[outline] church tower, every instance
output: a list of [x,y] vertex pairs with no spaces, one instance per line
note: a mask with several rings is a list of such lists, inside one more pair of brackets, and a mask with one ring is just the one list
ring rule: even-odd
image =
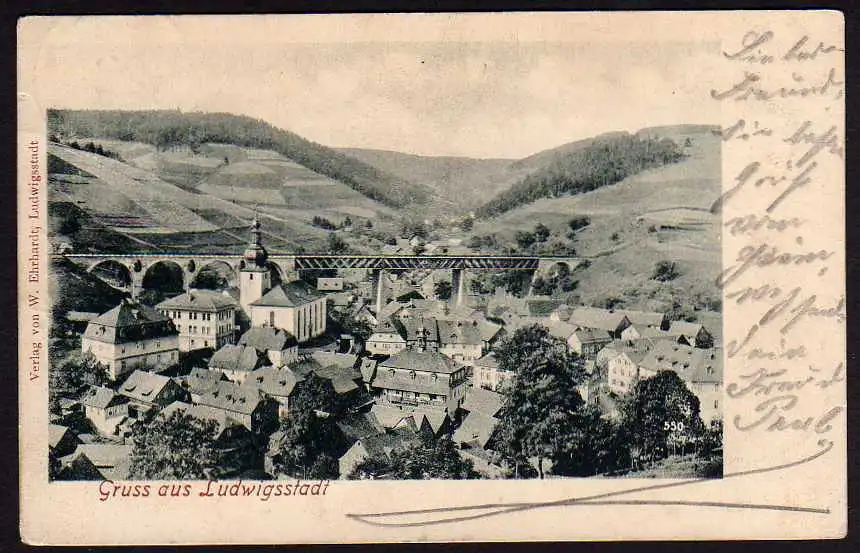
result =
[[261,243],[260,223],[256,213],[250,227],[251,240],[243,255],[244,265],[240,272],[240,305],[250,319],[251,314],[249,305],[263,296],[271,287],[271,275],[267,263],[268,253]]

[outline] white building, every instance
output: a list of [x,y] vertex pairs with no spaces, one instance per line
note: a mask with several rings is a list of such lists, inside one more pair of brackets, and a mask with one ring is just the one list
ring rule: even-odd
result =
[[293,335],[300,344],[325,333],[327,312],[325,297],[320,294],[309,285],[301,281],[295,281],[281,284],[269,290],[260,298],[249,303],[252,326],[267,326],[283,330]]
[[226,344],[232,344],[234,340],[236,320],[235,316],[238,305],[230,296],[225,293],[208,290],[192,290],[158,304],[156,308],[173,321],[179,333],[179,351],[188,351],[207,348],[217,349]]
[[88,325],[82,337],[81,348],[83,352],[91,352],[99,362],[106,366],[111,379],[116,380],[138,368],[160,369],[168,367],[178,362],[179,334],[170,318],[145,305],[124,299],[118,306],[92,320]]

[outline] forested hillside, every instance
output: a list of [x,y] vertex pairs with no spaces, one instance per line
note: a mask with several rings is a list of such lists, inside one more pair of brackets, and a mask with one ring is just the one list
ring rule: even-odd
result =
[[264,121],[248,117],[222,113],[183,113],[177,110],[126,111],[78,110],[48,110],[48,131],[52,138],[70,140],[76,137],[101,138],[151,144],[161,150],[177,146],[185,146],[195,150],[205,143],[221,143],[253,148],[272,150],[316,172],[343,183],[364,195],[391,207],[402,207],[414,204],[424,204],[430,200],[432,192],[429,188],[392,175],[330,148],[310,141],[288,131],[277,128]]
[[617,183],[644,170],[680,161],[685,157],[680,146],[668,138],[641,137],[624,133],[600,136],[585,147],[557,154],[544,167],[533,172],[482,206],[478,211],[478,216],[494,216],[540,199],[583,193]]

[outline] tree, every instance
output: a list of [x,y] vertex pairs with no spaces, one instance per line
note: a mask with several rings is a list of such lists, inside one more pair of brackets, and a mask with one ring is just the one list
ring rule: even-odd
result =
[[674,261],[662,260],[656,263],[651,279],[662,282],[667,282],[676,279],[680,274]]
[[550,229],[541,223],[539,223],[535,226],[534,233],[535,239],[539,242],[545,242],[549,238],[550,234]]
[[322,378],[312,372],[300,383],[295,388],[293,393],[290,398],[290,410],[298,412],[312,412],[316,411],[327,414],[338,413],[341,407],[340,402],[330,380]]
[[342,225],[344,228],[351,227],[353,223],[351,217],[350,218],[348,214],[344,219]]
[[533,325],[517,330],[497,348],[496,354],[501,370],[512,371],[515,375],[504,393],[504,400],[500,414],[499,441],[502,452],[517,465],[537,456],[539,476],[544,478],[543,464],[544,458],[554,458],[560,456],[569,438],[576,430],[576,411],[584,404],[575,387],[585,376],[582,362],[576,355],[570,352],[565,341],[551,335],[548,329],[539,325]]
[[130,475],[136,479],[200,479],[209,478],[212,470],[218,467],[221,456],[215,445],[217,423],[211,420],[203,421],[177,410],[168,417],[158,416],[147,423],[135,425],[132,431],[132,450],[130,464]]
[[94,355],[88,352],[82,354],[77,352],[72,354],[62,363],[56,367],[52,366],[49,375],[49,388],[53,397],[67,397],[76,396],[88,386],[102,386],[110,381],[105,366],[98,362]]
[[447,300],[451,298],[452,294],[452,285],[450,281],[442,280],[434,284],[434,292],[438,299],[443,300]]
[[470,217],[468,217],[463,219],[460,223],[460,229],[464,232],[469,232],[473,229],[474,225],[474,220]]
[[517,244],[520,248],[524,250],[529,248],[535,243],[536,239],[535,235],[533,233],[525,231],[517,231],[515,234],[515,240]]
[[538,295],[543,295],[547,296],[552,295],[555,288],[555,284],[553,278],[546,279],[541,276],[536,276],[533,281],[532,286],[532,290],[533,294]]
[[338,235],[334,233],[330,233],[328,236],[327,248],[330,253],[335,255],[348,253],[349,247],[347,243]]
[[681,378],[673,371],[659,371],[655,376],[639,380],[629,395],[622,399],[619,408],[621,415],[621,430],[634,455],[646,460],[662,459],[668,455],[670,447],[683,447],[701,436],[703,429],[699,414],[699,400],[687,387]]
[[629,454],[614,423],[602,417],[600,409],[595,405],[588,405],[578,410],[575,414],[572,430],[558,455],[553,458],[553,472],[558,475],[575,476],[590,476],[608,472],[628,465]]
[[478,477],[471,461],[461,458],[451,438],[444,437],[436,441],[419,441],[404,448],[392,452],[390,465],[391,477],[397,479],[469,479]]
[[62,221],[59,229],[59,233],[65,235],[73,235],[81,229],[81,224],[77,213],[71,211]]
[[280,454],[276,463],[276,468],[279,473],[305,479],[312,478],[336,478],[338,474],[337,465],[332,453],[338,447],[338,438],[332,417],[320,414],[308,408],[298,407],[291,410],[290,416],[282,421],[280,429],[283,436],[278,450]]
[[578,216],[569,220],[568,225],[571,231],[575,232],[589,225],[590,223],[590,218],[587,216]]

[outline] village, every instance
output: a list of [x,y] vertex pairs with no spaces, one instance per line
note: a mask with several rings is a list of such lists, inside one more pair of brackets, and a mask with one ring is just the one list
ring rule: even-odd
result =
[[[621,419],[620,403],[637,389],[637,383],[664,373],[675,373],[698,401],[698,416],[704,428],[721,427],[723,382],[720,334],[700,323],[673,319],[662,313],[572,305],[551,296],[516,297],[500,288],[493,293],[457,302],[434,286],[430,270],[399,273],[382,303],[370,283],[330,275],[273,283],[258,219],[254,218],[236,292],[191,288],[151,306],[129,297],[105,313],[66,313],[79,339],[83,379],[52,397],[49,457],[52,480],[125,480],[167,474],[155,458],[146,466],[145,444],[158,444],[161,435],[146,435],[152,429],[199,420],[212,436],[206,447],[219,461],[201,474],[176,468],[175,477],[284,479],[293,478],[398,478],[390,466],[414,447],[446,452],[464,464],[469,478],[505,478],[519,475],[498,445],[499,428],[509,388],[518,372],[499,352],[529,329],[538,328],[563,345],[585,376],[565,394],[576,395],[608,422]],[[176,442],[193,449],[173,453],[195,457],[192,442]],[[434,477],[433,471],[418,471],[418,477]],[[672,421],[672,434],[684,425]]]

